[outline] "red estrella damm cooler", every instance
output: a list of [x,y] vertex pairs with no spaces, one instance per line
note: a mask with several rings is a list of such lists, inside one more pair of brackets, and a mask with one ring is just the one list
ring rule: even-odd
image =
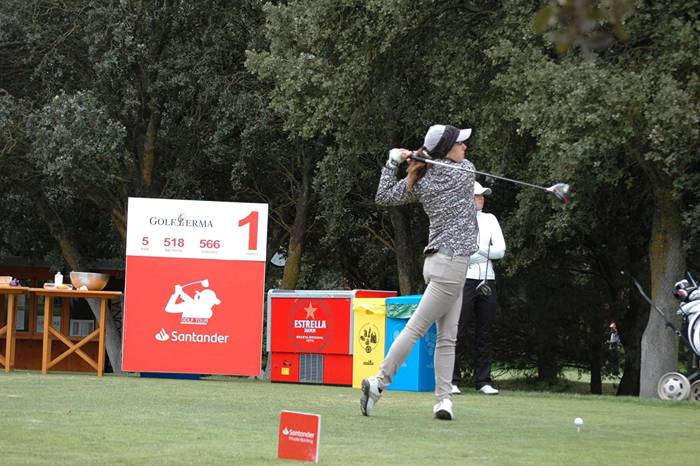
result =
[[355,298],[379,298],[395,296],[397,292],[373,290],[270,290],[268,293],[267,320],[267,350],[271,359],[271,381],[276,382],[313,383],[335,385],[352,385],[353,371],[353,302]]

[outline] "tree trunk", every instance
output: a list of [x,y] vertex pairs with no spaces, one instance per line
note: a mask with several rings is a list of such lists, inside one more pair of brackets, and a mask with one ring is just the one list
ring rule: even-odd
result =
[[295,289],[299,280],[303,250],[303,243],[306,230],[307,219],[309,214],[311,199],[311,186],[313,166],[313,157],[307,156],[303,156],[302,174],[302,178],[300,190],[296,203],[296,207],[295,216],[289,241],[287,256],[281,286],[282,289]]
[[399,290],[401,295],[413,294],[421,291],[424,287],[422,281],[419,281],[421,264],[417,261],[418,247],[414,243],[411,231],[410,209],[406,207],[397,207],[388,209],[394,230],[394,248],[396,256],[399,282]]
[[641,341],[646,321],[647,323],[649,309],[647,303],[633,290],[631,290],[629,308],[628,312],[624,316],[620,323],[619,328],[621,344],[624,349],[624,364],[623,375],[619,385],[617,395],[623,395],[638,396],[640,392],[641,348]]
[[[664,311],[667,319],[678,322],[674,311],[678,305],[670,292],[674,283],[683,276],[685,265],[681,247],[681,217],[677,203],[673,198],[670,190],[662,189],[663,184],[658,182],[655,192],[655,206],[649,251],[651,278],[651,298],[658,308]],[[678,338],[670,329],[666,328],[664,320],[655,310],[651,308],[647,325],[642,338],[641,349],[640,397],[651,398],[658,397],[657,386],[659,380],[666,372],[677,370],[678,348]]]
[[538,327],[537,333],[537,347],[535,350],[535,354],[537,362],[537,380],[541,382],[551,383],[555,382],[559,373],[559,368],[556,359],[557,352],[553,347],[551,343],[551,328],[548,329],[543,327]]
[[122,240],[126,242],[126,233],[127,225],[125,212],[122,211],[115,206],[112,210],[112,219],[115,226]]
[[641,330],[637,336],[637,342],[632,338],[633,343],[626,345],[623,342],[624,354],[624,371],[617,392],[618,396],[626,395],[631,396],[638,396],[640,392],[640,383],[641,355],[640,344]]
[[543,348],[543,349],[538,356],[537,363],[538,374],[537,377],[538,381],[543,382],[553,383],[556,379],[559,371],[553,356],[550,352]]
[[80,270],[81,258],[81,254],[64,226],[63,222],[59,215],[46,207],[49,203],[46,199],[38,201],[35,205],[39,214],[48,227],[49,231],[58,244],[66,264],[73,270]]
[[[396,257],[398,275],[399,295],[408,295],[422,292],[425,287],[422,277],[423,254],[413,235],[412,209],[409,205],[389,208],[388,210],[394,231],[394,250]],[[400,125],[396,124],[393,129],[388,135],[392,147],[402,147],[403,137],[399,129]],[[387,107],[387,115],[393,115],[393,107]]]
[[591,393],[597,395],[601,395],[603,391],[602,371],[603,367],[603,352],[602,348],[605,337],[603,330],[606,326],[603,322],[603,317],[601,312],[597,311],[594,314],[591,324],[591,337],[589,351],[590,355],[591,373]]
[[[116,324],[115,320],[109,307],[107,310],[105,326],[106,330],[105,335],[105,348],[113,373],[118,374],[122,372],[121,364],[122,360],[122,335]],[[99,322],[100,316],[100,300],[96,298],[90,298],[85,300],[87,301],[95,317],[97,322]],[[123,313],[123,299],[121,305]]]
[[599,347],[597,353],[592,353],[591,367],[590,382],[590,394],[602,394],[602,376],[601,353]]
[[143,185],[147,190],[151,188],[153,181],[155,161],[156,161],[156,141],[158,132],[160,125],[160,113],[156,110],[154,102],[150,102],[149,107],[150,111],[150,115],[145,135],[144,134],[143,154],[141,162],[141,181]]
[[64,235],[60,235],[55,237],[59,245],[64,259],[71,269],[76,271],[80,270],[80,256],[76,248],[73,243],[68,237]]

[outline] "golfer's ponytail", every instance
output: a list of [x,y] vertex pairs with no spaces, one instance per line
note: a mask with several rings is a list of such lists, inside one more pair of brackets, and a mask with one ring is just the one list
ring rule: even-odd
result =
[[[408,190],[412,192],[416,183],[424,176],[429,166],[425,163],[413,160],[409,165],[407,171],[407,186]],[[431,158],[428,153],[421,148],[421,149],[415,152],[415,154],[423,158]]]

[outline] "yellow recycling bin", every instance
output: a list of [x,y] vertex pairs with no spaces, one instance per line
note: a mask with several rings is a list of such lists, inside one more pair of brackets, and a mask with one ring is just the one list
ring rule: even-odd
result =
[[386,304],[385,298],[354,298],[353,303],[354,324],[353,329],[353,388],[360,388],[362,380],[377,373],[380,365],[384,358],[385,352]]

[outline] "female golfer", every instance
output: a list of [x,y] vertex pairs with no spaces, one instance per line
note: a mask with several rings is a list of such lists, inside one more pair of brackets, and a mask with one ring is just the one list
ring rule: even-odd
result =
[[[428,243],[424,251],[425,257],[423,273],[427,288],[416,310],[392,345],[376,376],[368,377],[362,381],[361,411],[364,416],[370,416],[384,389],[390,384],[394,375],[408,356],[417,340],[424,335],[433,323],[437,322],[437,337],[434,360],[435,370],[435,394],[437,401],[432,412],[438,419],[449,420],[454,418],[451,397],[451,381],[454,363],[456,338],[464,284],[470,255],[478,250],[473,188],[475,173],[443,166],[429,165],[410,159],[411,152],[405,149],[391,150],[389,159],[382,171],[376,199],[379,205],[397,205],[420,201],[430,220]],[[451,166],[474,170],[473,164],[465,159],[466,141],[471,134],[471,129],[460,129],[447,125],[435,125],[430,127],[424,139],[423,147],[418,153],[421,157],[440,158]],[[396,175],[397,165],[409,158],[408,176],[398,181]]]

